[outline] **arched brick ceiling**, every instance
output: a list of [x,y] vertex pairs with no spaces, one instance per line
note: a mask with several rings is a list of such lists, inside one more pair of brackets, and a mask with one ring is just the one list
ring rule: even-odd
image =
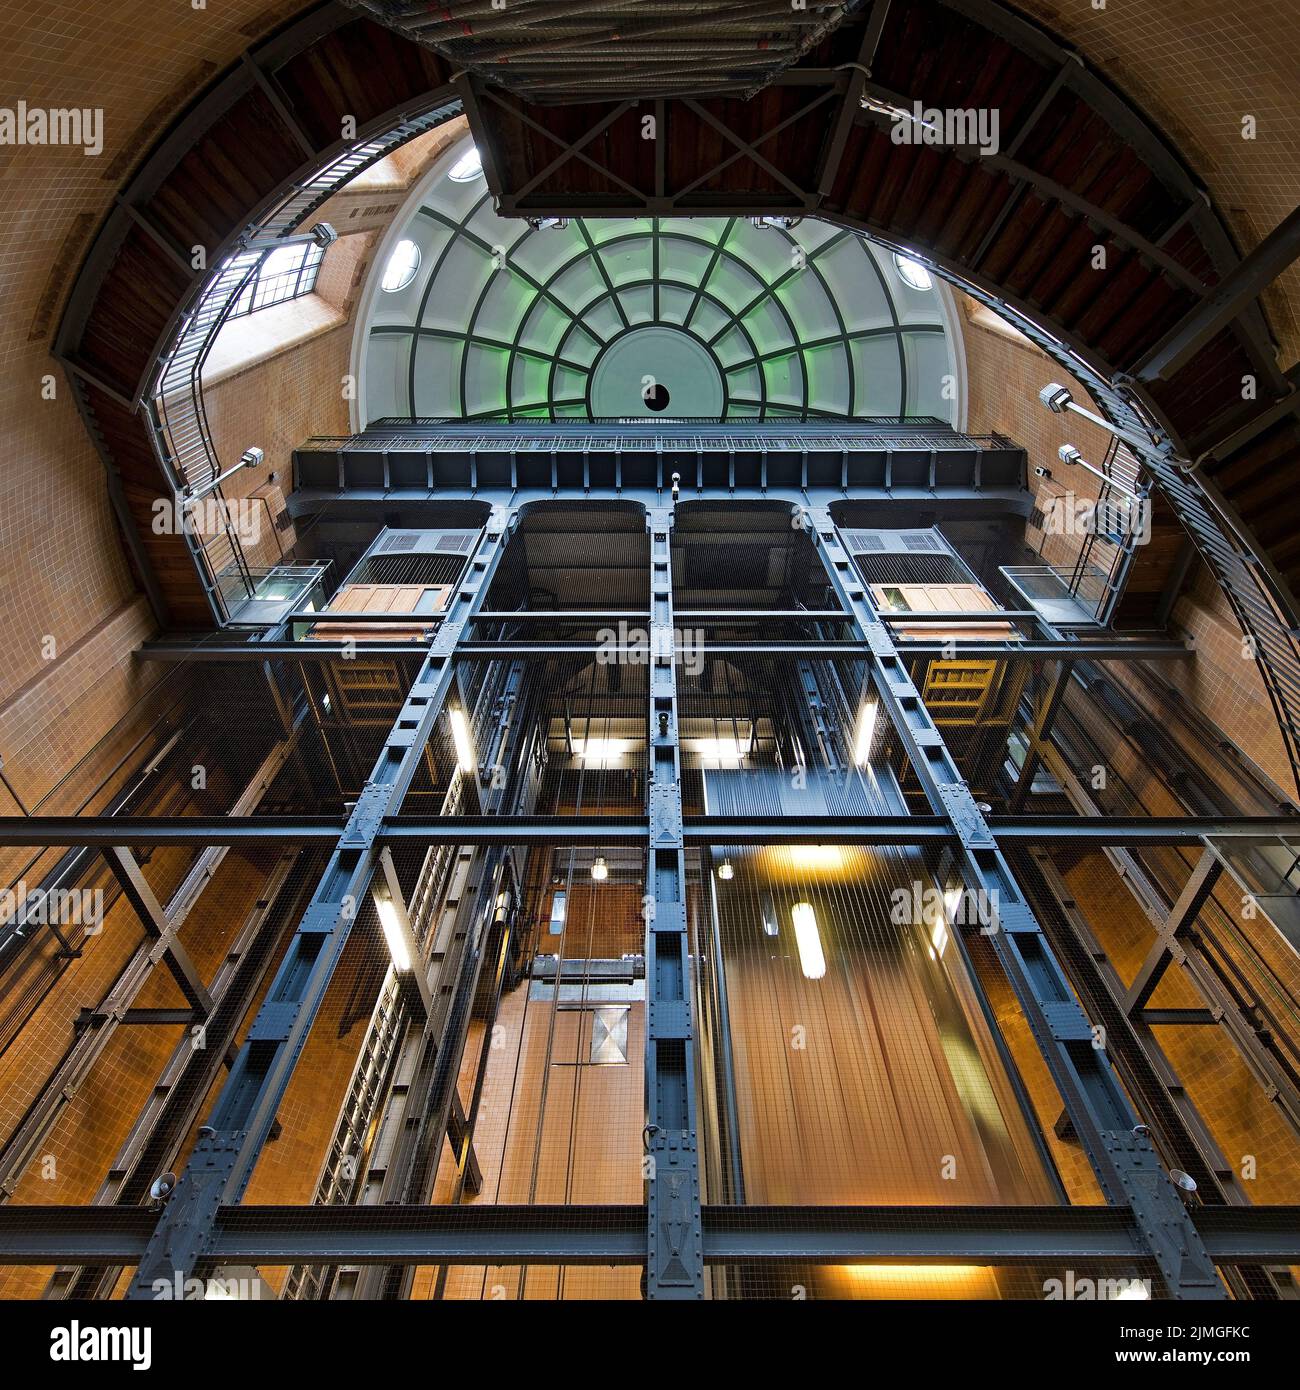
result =
[[[102,314],[94,333],[71,341],[72,358],[88,356],[92,371],[106,372],[111,379],[107,399],[102,393],[91,403],[101,428],[128,430],[128,421],[115,402],[123,387],[132,392],[173,311],[163,307],[183,300],[189,279],[157,249],[159,232],[185,246],[195,241],[224,243],[239,227],[237,207],[254,207],[277,179],[283,181],[301,161],[304,148],[317,153],[338,145],[340,113],[354,108],[371,123],[397,99],[415,100],[419,91],[430,92],[453,76],[451,69],[428,49],[418,48],[366,22],[350,19],[340,28],[341,19],[357,12],[325,4],[291,27],[293,49],[277,42],[262,50],[259,65],[233,66],[220,90],[228,108],[231,95],[244,104],[244,110],[222,117],[220,106],[211,113],[226,130],[221,138],[216,127],[187,155],[178,148],[180,178],[158,170],[163,186],[156,193],[136,187],[145,213],[137,226],[124,227],[120,214],[117,219],[120,251],[110,273],[116,279],[106,320]],[[939,61],[936,52],[945,31],[947,35],[947,85],[960,88],[946,96],[967,95],[975,102],[993,74],[986,73],[968,40],[953,46],[952,35],[960,31],[979,39],[973,47],[987,46],[987,36],[979,40],[981,16],[1005,25],[1006,9],[978,0],[895,0],[885,24],[895,32],[888,44],[897,56],[900,24],[906,28],[904,46],[914,52],[912,81],[904,68],[894,73],[899,89],[930,85]],[[1127,247],[1123,260],[1125,280],[1137,282],[1122,323],[1112,325],[1112,337],[1121,332],[1131,338],[1144,319],[1157,328],[1137,290],[1145,288],[1161,298],[1166,320],[1177,308],[1158,276],[1152,276],[1141,241],[1124,243],[1121,228],[1120,245]],[[858,183],[870,183],[871,171],[862,162],[875,157],[864,150],[855,124],[852,162],[844,167],[854,175],[855,185],[845,195],[859,196]],[[1063,233],[1049,226],[1032,245],[1039,248],[1031,258],[1036,264],[1024,268],[1024,275],[1042,275],[1041,255],[1051,256]],[[1225,360],[1218,371],[1218,401],[1210,407],[1221,415],[1229,403],[1226,396],[1236,364]],[[1179,401],[1196,401],[1203,417],[1208,385],[1189,378],[1176,394]],[[1045,66],[1049,78],[1053,62],[1061,72],[1061,54],[1049,45],[1046,58],[1039,56],[1036,77],[1041,81]],[[1255,488],[1254,510],[1265,520],[1276,513],[1266,511],[1268,489]],[[220,138],[233,139],[248,158],[227,159],[220,146]],[[1202,273],[1202,265],[1175,267],[1174,282]],[[1166,227],[1167,208],[1147,209],[1147,221]],[[1075,251],[1091,214],[1082,222],[1072,222],[1071,245]],[[771,94],[781,109],[794,90],[788,84],[783,92],[763,93],[756,104]],[[687,158],[702,158],[717,141],[711,133],[693,157],[687,148]],[[214,183],[208,191],[217,195],[215,203],[199,185],[204,178]],[[105,47],[100,34],[94,60],[102,63]],[[124,435],[121,446],[139,459],[138,443],[126,444]],[[1177,253],[1194,259],[1200,253],[1194,245]],[[388,68],[381,81],[361,74],[377,70]],[[1161,253],[1154,260],[1168,271],[1171,258]],[[1104,114],[1087,115],[1087,124],[1105,123]],[[308,37],[309,52],[303,49],[302,34],[322,36],[320,42]],[[1267,484],[1273,473],[1266,467],[1260,477]],[[1182,207],[1194,202],[1183,189]],[[1045,272],[1060,279],[1060,272],[1049,265]],[[1267,52],[1267,38],[1260,36],[1259,49]],[[738,194],[753,206],[752,196],[742,191]],[[808,150],[791,150],[806,161]],[[759,114],[755,119],[770,121],[770,115]],[[901,236],[905,245],[911,234],[905,231]],[[927,244],[919,232],[917,245]],[[205,11],[194,12],[202,22]],[[920,161],[934,169],[931,159]],[[1108,148],[1116,147],[1113,133]],[[856,223],[871,228],[876,222]],[[255,141],[251,132],[263,132]],[[125,114],[120,103],[116,115]],[[629,177],[637,177],[629,164]],[[673,151],[683,152],[679,142]]]
[[[89,9],[78,0],[57,0],[41,6],[11,7],[0,16],[0,32],[10,92],[104,109],[105,149],[99,158],[84,158],[79,151],[0,148],[5,197],[0,207],[0,239],[5,265],[0,292],[5,347],[35,365],[44,353],[79,258],[123,180],[159,134],[201,90],[271,30],[321,5],[318,0],[222,0],[203,9],[130,0]],[[1018,8],[1060,34],[1165,129],[1226,212],[1247,251],[1300,201],[1300,107],[1295,100],[1295,75],[1300,69],[1300,30],[1291,0],[1257,0],[1231,7],[1212,0],[1113,0],[1101,11],[1087,3],[1023,0]],[[1300,270],[1293,268],[1270,298],[1287,363],[1300,352]],[[1241,139],[1240,116],[1249,112],[1259,115],[1259,136],[1253,143]]]
[[[1296,99],[1300,70],[1300,25],[1294,0],[1253,0],[1229,6],[1218,0],[1110,0],[1102,10],[1084,0],[1021,0],[1019,8],[1064,38],[1162,128],[1215,199],[1245,251],[1252,248],[1300,203],[1300,100]],[[1292,266],[1265,297],[1285,367],[1300,359],[1300,266]],[[1249,114],[1257,119],[1255,139],[1243,139],[1242,119]]]

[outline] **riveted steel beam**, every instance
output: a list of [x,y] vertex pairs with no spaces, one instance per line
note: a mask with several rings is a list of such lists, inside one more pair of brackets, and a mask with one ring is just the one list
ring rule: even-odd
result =
[[424,758],[427,742],[454,683],[454,650],[474,612],[481,607],[508,540],[515,516],[504,512],[491,518],[450,596],[439,635],[425,655],[404,704],[354,808],[219,1097],[208,1124],[202,1128],[186,1168],[144,1254],[127,1297],[149,1299],[155,1280],[188,1277],[212,1243],[218,1207],[239,1200],[248,1184],[348,938],[358,908],[377,868],[384,817],[396,813]]
[[[854,611],[860,637],[871,646],[870,679],[934,811],[950,819],[966,885],[993,904],[996,923],[988,939],[1013,991],[1108,1203],[1134,1210],[1146,1254],[1155,1261],[1166,1292],[1174,1298],[1219,1299],[1227,1296],[1208,1253],[1130,1105],[1037,920],[907,670],[906,655],[877,616],[858,572],[828,509],[802,514],[838,602]],[[959,932],[955,938],[965,956],[968,946]]]
[[648,1237],[646,1291],[649,1299],[701,1299],[705,1295],[696,1101],[695,1028],[691,998],[691,962],[686,905],[686,881],[674,632],[671,538],[674,515],[671,506],[649,510],[651,623],[648,724],[650,745],[647,795],[650,837],[646,903],[646,1156]]

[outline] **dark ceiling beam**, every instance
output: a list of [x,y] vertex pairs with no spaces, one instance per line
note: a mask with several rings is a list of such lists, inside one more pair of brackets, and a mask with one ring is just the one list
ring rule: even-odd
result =
[[[1107,231],[1118,240],[1163,269],[1170,277],[1197,295],[1207,295],[1208,288],[1203,281],[1160,247],[1123,220],[1043,172],[1001,153],[982,153],[978,146],[953,146],[936,143],[932,148],[945,149],[964,162],[980,164],[1006,174],[1015,186],[1022,186],[1038,194],[1049,204],[1054,202]],[[871,83],[867,89],[882,102],[906,109],[913,103],[908,97]],[[872,124],[885,130],[893,126],[893,118],[886,112],[865,108],[859,114],[859,124]]]
[[864,26],[862,40],[845,88],[823,156],[817,178],[817,192],[820,200],[826,198],[834,186],[841,164],[845,146],[855,120],[890,8],[891,0],[873,0],[870,13]]
[[155,940],[157,950],[161,952],[174,979],[190,1006],[196,1021],[209,1018],[213,1007],[212,999],[190,955],[178,938],[176,925],[159,902],[130,849],[115,845],[105,849],[104,856],[125,897],[134,910],[147,934]]
[[1300,256],[1300,208],[1296,208],[1182,320],[1172,328],[1156,346],[1141,359],[1133,373],[1138,381],[1149,383],[1172,378],[1209,344],[1246,309]]

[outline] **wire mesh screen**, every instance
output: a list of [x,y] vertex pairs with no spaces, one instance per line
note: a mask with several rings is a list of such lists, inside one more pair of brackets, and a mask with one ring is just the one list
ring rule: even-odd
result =
[[[1055,1259],[1052,1213],[1105,1208],[1092,1167],[993,944],[999,904],[963,875],[953,848],[912,829],[931,810],[862,652],[851,649],[813,543],[782,508],[682,506],[672,541],[676,754],[686,838],[685,904],[707,1294],[720,1298],[1051,1298],[1071,1280],[1109,1278],[1115,1298],[1160,1293],[1143,1262]],[[372,878],[335,927],[341,948],[242,1200],[250,1230],[273,1245],[272,1207],[367,1209],[362,1230],[417,1240],[427,1211],[477,1246],[439,1264],[418,1255],[255,1259],[258,1295],[296,1300],[640,1298],[648,1238],[646,1060],[654,1061],[650,767],[665,767],[651,727],[650,538],[636,508],[605,506],[531,512],[511,538],[462,651],[435,674],[446,690],[396,814],[382,830]],[[44,930],[0,966],[0,1190],[15,1209],[55,1203],[143,1208],[163,1175],[180,1171],[227,1090],[226,1062],[261,1044],[253,1027],[321,927],[308,911],[344,821],[356,809],[426,653],[424,636],[406,652],[179,666],[157,686],[126,742],[102,751],[65,805],[171,818],[294,817],[299,836],[231,848],[162,839],[119,860],[48,853],[34,869],[105,894],[91,933]],[[1284,1109],[1198,1020],[1185,981],[1172,973],[1151,996],[1156,1030],[1225,1154],[1252,1153],[1265,1201],[1291,1201],[1297,1154]],[[960,662],[932,655],[904,659],[970,784],[999,811],[1010,803],[1050,675],[1005,660],[982,687]],[[1101,941],[1127,988],[1155,934],[1103,853],[1019,852],[1014,867],[1067,971],[1083,979]],[[1277,886],[1277,855],[1234,859],[1195,924],[1216,979],[1253,997],[1281,1076],[1293,1062],[1295,979],[1275,931],[1242,915],[1240,888]],[[1061,807],[1066,782],[1099,759],[1114,773],[1094,796],[1108,814],[1174,814],[1180,803],[1142,765],[1171,759],[1152,747],[1121,752],[1124,711],[1070,694],[1034,796]],[[1181,1111],[1127,1052],[1121,1079],[1166,1164],[1203,1174],[1202,1205],[1230,1205],[1225,1172],[1175,1144]],[[106,1296],[127,1286],[130,1268],[72,1263],[0,1270],[0,1295]],[[857,1262],[780,1252],[813,1249],[833,1207],[848,1230],[871,1212],[902,1254]],[[385,556],[349,583],[432,586],[455,582],[462,558]],[[1173,848],[1134,858],[1164,910],[1185,890],[1193,861]],[[963,1254],[956,1235],[987,1212],[1025,1245],[1020,1260]],[[1233,1294],[1276,1293],[1285,1275],[1227,1271]],[[878,820],[873,836],[808,829],[834,817]],[[951,1259],[908,1255],[919,1238],[953,1235]],[[1079,990],[1088,1017],[1119,1028],[1102,993]],[[507,1243],[519,1221],[539,1252],[531,1263]],[[717,1255],[722,1236],[751,1239],[747,1257]],[[701,816],[741,829],[700,833]]]

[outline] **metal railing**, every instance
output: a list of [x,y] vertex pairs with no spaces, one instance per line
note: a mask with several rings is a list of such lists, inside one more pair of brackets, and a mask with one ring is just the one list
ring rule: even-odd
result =
[[[209,428],[203,396],[202,372],[217,336],[243,290],[270,253],[295,235],[311,213],[358,173],[415,136],[461,114],[459,99],[408,119],[380,135],[359,142],[291,188],[254,224],[249,225],[197,292],[169,347],[162,351],[143,401],[155,450],[175,494],[176,518],[185,536],[217,623],[224,625],[231,619],[225,595],[233,588],[252,598],[254,585],[237,531],[230,521],[220,484],[222,468]],[[220,523],[206,535],[184,524],[186,500],[201,494],[219,503],[211,510]]]
[[1124,588],[1140,539],[1149,526],[1149,488],[1142,478],[1141,464],[1124,443],[1114,436],[1100,467],[1106,478],[1099,490],[1092,524],[1087,529],[1070,581],[1069,592],[1090,608],[1097,623],[1104,625],[1110,621]]

